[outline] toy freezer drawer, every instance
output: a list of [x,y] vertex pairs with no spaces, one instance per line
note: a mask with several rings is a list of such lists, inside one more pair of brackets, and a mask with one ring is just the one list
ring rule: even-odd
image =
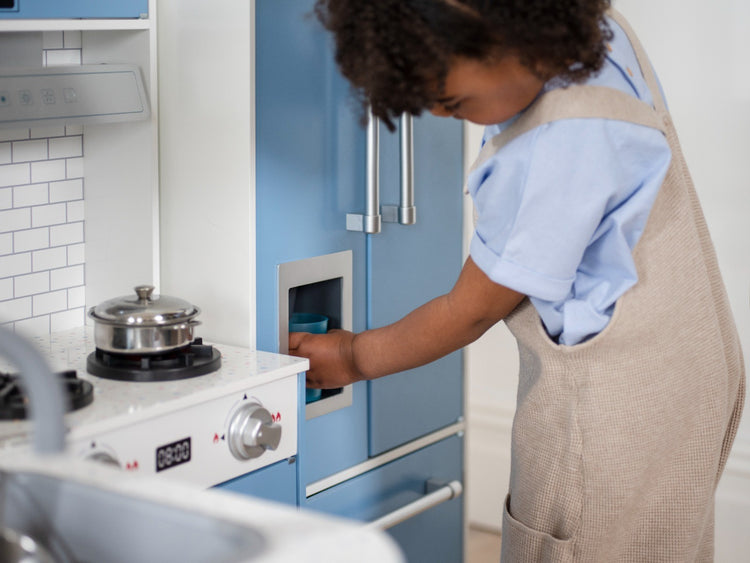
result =
[[[463,481],[462,460],[463,438],[456,434],[439,442],[364,474],[307,498],[306,507],[326,513],[368,522],[383,520],[417,503],[433,491],[438,492],[449,484]],[[463,545],[463,497],[459,496],[422,511],[417,511],[413,517],[407,517],[388,529],[405,554],[408,561],[461,561]]]
[[25,19],[94,19],[125,18],[148,18],[148,0],[8,0],[0,0],[0,18]]

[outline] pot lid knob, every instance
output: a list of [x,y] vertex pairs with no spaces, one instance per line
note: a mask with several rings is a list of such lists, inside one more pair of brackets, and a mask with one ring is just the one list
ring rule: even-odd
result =
[[151,301],[151,296],[154,290],[154,286],[148,285],[141,285],[134,288],[136,293],[138,297],[141,302],[147,302]]

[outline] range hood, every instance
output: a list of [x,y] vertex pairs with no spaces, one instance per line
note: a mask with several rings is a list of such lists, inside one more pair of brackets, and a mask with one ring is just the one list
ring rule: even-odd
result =
[[106,123],[142,120],[150,118],[150,109],[139,66],[124,64],[101,64],[38,68],[24,68],[0,67],[0,128],[20,128],[25,127],[83,123]]

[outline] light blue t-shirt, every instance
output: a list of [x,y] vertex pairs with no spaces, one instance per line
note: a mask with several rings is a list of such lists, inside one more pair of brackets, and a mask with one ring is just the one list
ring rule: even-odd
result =
[[[562,345],[574,345],[594,336],[607,326],[618,298],[637,282],[638,278],[632,252],[642,233],[657,193],[666,174],[672,154],[664,135],[657,130],[621,121],[598,119],[566,119],[543,125],[516,138],[470,175],[467,184],[479,216],[470,248],[471,257],[481,270],[496,282],[527,295],[537,310],[549,335]],[[621,28],[610,21],[614,35],[609,55],[602,71],[585,83],[617,88],[652,105],[652,97],[640,72],[634,52]],[[511,121],[486,127],[484,141],[501,132]]]

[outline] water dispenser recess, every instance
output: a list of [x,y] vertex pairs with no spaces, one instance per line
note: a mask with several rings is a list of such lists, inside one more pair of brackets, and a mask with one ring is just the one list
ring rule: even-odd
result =
[[[352,330],[352,255],[351,250],[278,264],[278,318],[279,332],[278,349],[280,353],[288,353],[289,320],[292,314],[301,313],[324,315],[328,320],[327,330],[336,329]],[[352,387],[348,386],[337,389],[323,390],[319,399],[306,405],[306,418],[308,419],[352,405]]]

